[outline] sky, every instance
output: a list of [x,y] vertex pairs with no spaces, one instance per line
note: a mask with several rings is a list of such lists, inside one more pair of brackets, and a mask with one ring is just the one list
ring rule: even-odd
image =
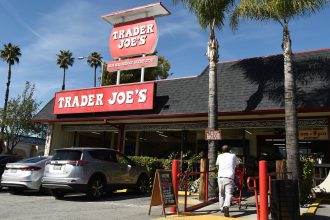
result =
[[[0,0],[0,50],[4,44],[12,43],[20,47],[21,53],[20,62],[12,67],[12,78],[9,97],[13,98],[22,93],[26,80],[36,85],[36,99],[41,103],[41,108],[51,100],[55,93],[61,89],[63,72],[56,64],[57,55],[60,50],[70,50],[75,58],[82,56],[87,56],[92,52],[96,51],[101,54],[105,63],[112,60],[109,49],[109,41],[112,25],[103,20],[101,16],[121,10],[130,9],[135,7],[157,2],[148,0],[58,0],[54,1],[34,0]],[[170,11],[171,15],[156,18],[159,35],[157,47],[158,54],[167,58],[171,65],[171,78],[178,78],[198,75],[209,65],[205,54],[209,33],[200,28],[194,14],[191,13],[181,5],[173,5],[171,0],[165,0],[161,3]],[[253,57],[273,55],[282,53],[281,46],[282,30],[279,24],[272,22],[241,21],[237,31],[232,31],[226,20],[222,31],[217,31],[216,36],[220,44],[220,61],[236,60]],[[330,6],[314,15],[307,17],[300,17],[289,24],[292,38],[292,47],[294,52],[330,48]],[[93,87],[93,69],[87,65],[86,60],[75,59],[74,65],[67,70],[66,85],[66,90]],[[8,65],[0,59],[0,108],[3,107],[7,78]]]

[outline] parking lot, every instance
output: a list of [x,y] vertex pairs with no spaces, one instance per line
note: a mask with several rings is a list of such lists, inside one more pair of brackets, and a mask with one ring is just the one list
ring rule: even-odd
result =
[[153,219],[161,217],[161,207],[153,207],[150,217],[148,214],[150,202],[150,196],[138,196],[132,193],[114,193],[99,201],[91,202],[86,199],[84,195],[68,195],[62,200],[56,200],[50,195],[28,192],[22,193],[18,195],[13,195],[7,191],[4,190],[0,192],[0,219],[4,220],[7,219],[28,220],[45,219],[49,220],[68,219],[103,219],[132,219],[136,220],[141,219]]

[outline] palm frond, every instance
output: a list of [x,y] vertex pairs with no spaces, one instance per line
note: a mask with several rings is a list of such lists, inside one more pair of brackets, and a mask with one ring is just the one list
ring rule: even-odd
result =
[[207,28],[214,20],[214,26],[219,30],[223,27],[226,15],[234,4],[235,0],[171,0],[176,4],[180,2],[191,12],[194,13],[197,18],[200,25],[203,30],[207,29]]

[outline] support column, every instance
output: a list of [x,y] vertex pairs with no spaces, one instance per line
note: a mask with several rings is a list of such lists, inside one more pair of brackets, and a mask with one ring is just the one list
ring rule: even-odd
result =
[[140,131],[137,131],[136,134],[135,150],[135,156],[139,156],[140,148]]
[[111,138],[110,147],[111,149],[115,149],[115,134],[113,131],[111,134]]
[[125,130],[124,127],[126,127],[122,124],[118,126],[118,133],[117,142],[117,146],[116,150],[120,152],[122,152],[124,143]]
[[48,127],[46,137],[46,139],[44,151],[44,156],[48,156],[50,152],[51,148],[52,139],[54,127],[53,124],[49,124]]

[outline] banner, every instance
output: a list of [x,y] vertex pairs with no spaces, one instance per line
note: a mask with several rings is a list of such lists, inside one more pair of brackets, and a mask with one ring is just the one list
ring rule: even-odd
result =
[[143,67],[154,67],[158,65],[158,57],[156,56],[146,56],[144,57],[132,58],[121,60],[116,61],[112,61],[108,62],[107,67],[107,71],[110,72],[114,72],[118,70],[124,70],[137,69]]

